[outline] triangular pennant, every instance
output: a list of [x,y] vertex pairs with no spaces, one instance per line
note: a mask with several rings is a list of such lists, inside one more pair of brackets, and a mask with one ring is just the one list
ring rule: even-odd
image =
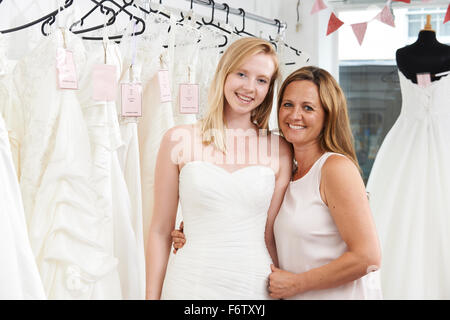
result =
[[408,3],[412,2],[409,0],[392,0],[394,1]]
[[351,26],[356,37],[360,45],[362,45],[363,40],[367,29],[367,22],[362,22],[364,23],[360,23],[352,24]]
[[341,21],[341,20],[337,18],[335,14],[332,12],[330,16],[329,23],[328,22],[327,36],[332,33],[336,31],[338,29],[345,23]]
[[447,9],[446,15],[444,19],[444,24],[450,20],[450,3]]
[[375,18],[384,23],[389,25],[393,27],[395,27],[394,18],[388,5],[386,5],[383,9]]
[[327,8],[327,7],[323,1],[324,0],[315,0],[314,4],[311,11],[311,15],[312,15],[322,10]]

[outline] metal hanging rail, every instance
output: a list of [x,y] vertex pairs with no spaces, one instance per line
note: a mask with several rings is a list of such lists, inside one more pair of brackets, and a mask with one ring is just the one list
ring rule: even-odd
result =
[[[225,5],[220,3],[216,3],[209,0],[186,0],[186,1],[197,4],[210,7],[214,5],[214,8],[227,12],[235,15],[242,16],[243,9],[241,8],[235,9],[237,8],[228,7]],[[287,29],[287,24],[284,22],[280,22],[279,20],[267,18],[250,13],[245,12],[245,18],[251,19],[259,22],[275,26],[283,30]]]

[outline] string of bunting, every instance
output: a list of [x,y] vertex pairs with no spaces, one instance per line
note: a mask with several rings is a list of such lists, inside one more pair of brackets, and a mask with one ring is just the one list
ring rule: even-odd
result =
[[[382,10],[373,18],[368,21],[357,23],[351,24],[352,29],[359,43],[361,46],[367,29],[368,23],[374,20],[378,20],[392,27],[395,27],[394,17],[393,16],[390,7],[392,1],[397,2],[403,2],[409,4],[412,0],[387,0],[387,1]],[[345,23],[336,16],[334,12],[331,12],[329,19],[326,36],[338,30]],[[323,0],[315,0],[311,11],[311,15],[328,8],[328,7]],[[446,15],[444,19],[444,24],[450,20],[450,3],[447,9]],[[422,0],[423,3],[428,3],[432,0]]]

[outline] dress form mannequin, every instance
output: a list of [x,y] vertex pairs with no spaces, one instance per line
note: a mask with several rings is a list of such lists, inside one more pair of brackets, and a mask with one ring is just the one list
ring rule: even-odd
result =
[[427,15],[427,23],[424,29],[420,31],[417,41],[410,45],[404,47],[397,50],[396,54],[397,66],[404,76],[415,83],[417,83],[417,79],[416,75],[419,73],[430,73],[432,82],[441,78],[434,75],[443,72],[450,71],[450,46],[441,43],[437,41],[435,32],[431,27],[430,20],[431,16]]

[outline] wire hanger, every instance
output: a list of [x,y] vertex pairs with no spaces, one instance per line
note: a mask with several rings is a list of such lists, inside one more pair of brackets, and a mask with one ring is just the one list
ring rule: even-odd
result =
[[[208,25],[213,27],[227,34],[231,34],[231,32],[219,26],[221,25],[217,24],[214,24],[214,13],[215,3],[213,0],[209,0],[209,2],[212,6],[211,14],[211,18],[210,21],[206,21],[204,20],[206,19],[202,18],[203,25]],[[224,41],[226,41],[218,46],[219,47],[224,47],[227,45],[228,41],[228,37],[224,34],[223,33]]]
[[[168,19],[170,19],[170,15],[158,9],[152,9],[150,5],[150,0],[148,0],[148,10],[143,8],[139,6],[138,7],[140,10],[147,14],[152,14],[150,13],[162,15]],[[160,5],[162,4],[161,0],[160,1]]]
[[[90,15],[98,8],[100,8],[101,13],[106,14],[113,13],[112,17],[107,21],[106,26],[109,26],[115,23],[117,16],[122,12],[126,13],[129,16],[130,20],[134,19],[138,22],[135,23],[141,25],[141,29],[133,33],[133,35],[138,35],[144,33],[145,29],[145,21],[139,17],[126,10],[126,8],[133,5],[134,0],[127,1],[123,0],[123,5],[119,4],[113,0],[102,0],[99,2],[95,0],[90,0],[96,4],[91,10],[90,10],[78,21],[73,24],[69,29],[71,31],[76,34],[84,33],[89,32],[100,29],[105,27],[104,23],[90,28],[79,30],[71,30],[78,24],[83,25],[85,19]],[[103,37],[93,37],[83,36],[82,38],[86,40],[103,40]],[[115,5],[118,9],[117,11],[103,4],[107,1]],[[108,38],[112,40],[121,39],[123,35],[118,35],[114,36],[108,36]]]
[[[278,29],[276,38],[272,38],[270,34],[269,36],[269,40],[272,42],[274,42],[279,43],[280,37],[283,32],[284,34],[284,30],[282,30],[280,20],[276,19],[274,19],[274,20],[277,25]],[[302,51],[292,47],[282,41],[283,45],[288,48],[294,51],[294,52],[297,56],[301,56],[302,52]]]
[[[193,0],[191,0],[190,3],[190,8],[188,12],[187,11],[187,15],[185,18],[183,11],[180,11],[180,13],[181,19],[177,21],[177,24],[182,24],[182,21],[183,23],[185,19],[191,20],[194,13],[193,8]],[[199,27],[199,28],[203,25],[200,22],[196,21],[196,23]]]
[[45,25],[54,23],[56,21],[55,17],[58,13],[59,12],[64,10],[71,6],[73,4],[73,0],[65,0],[65,2],[63,6],[40,18],[24,25],[12,28],[11,29],[1,30],[0,33],[9,33],[19,31],[40,23],[43,22],[41,26],[41,32],[45,35],[49,35],[44,31]]

